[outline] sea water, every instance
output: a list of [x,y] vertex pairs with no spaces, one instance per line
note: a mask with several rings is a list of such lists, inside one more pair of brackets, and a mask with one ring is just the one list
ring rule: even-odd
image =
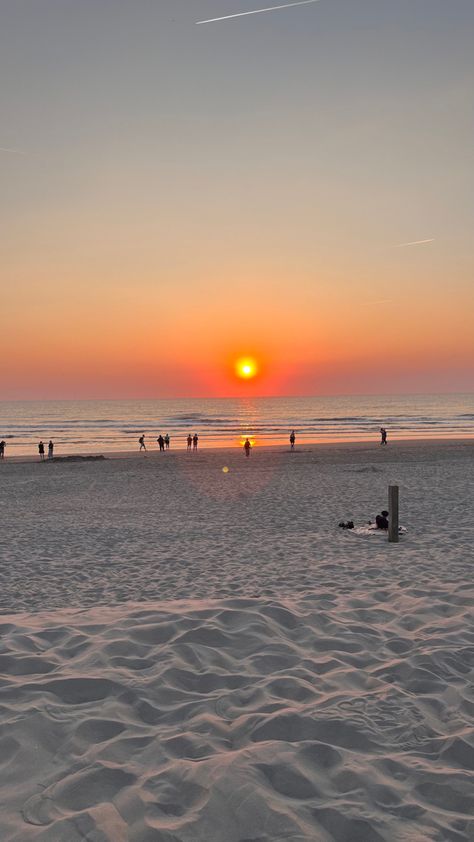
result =
[[51,401],[0,402],[0,435],[7,443],[6,456],[36,454],[38,441],[53,439],[57,454],[92,453],[133,450],[138,448],[138,437],[145,433],[146,441],[154,448],[158,434],[170,434],[172,448],[184,448],[188,434],[198,433],[201,446],[240,446],[248,435],[254,445],[287,443],[291,430],[295,430],[298,442],[341,442],[377,440],[380,426],[387,427],[389,440],[425,438],[474,438],[474,394],[433,395],[250,398],[246,399],[218,399]]

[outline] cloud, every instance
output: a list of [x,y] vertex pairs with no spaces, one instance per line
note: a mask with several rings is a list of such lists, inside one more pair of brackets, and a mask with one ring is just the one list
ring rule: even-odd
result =
[[365,302],[364,301],[363,306],[372,306],[381,305],[385,304],[390,303],[394,300],[392,299],[384,299],[382,300],[371,301]]
[[408,242],[399,244],[394,247],[398,248],[402,248],[406,247],[419,245],[428,244],[435,242],[435,238],[428,238],[430,239],[425,239],[416,241]]
[[277,10],[290,8],[296,6],[309,5],[321,1],[319,0],[297,0],[299,1],[255,10],[241,12],[228,15],[211,19],[197,21],[195,25],[199,25],[228,20],[250,15],[254,15]]

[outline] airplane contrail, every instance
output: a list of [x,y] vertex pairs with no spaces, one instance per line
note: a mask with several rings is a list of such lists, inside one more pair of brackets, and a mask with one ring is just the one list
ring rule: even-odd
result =
[[0,152],[23,155],[26,154],[22,151],[17,149],[5,147],[0,147]]
[[201,20],[196,22],[196,25],[200,25],[232,19],[250,15],[254,15],[281,9],[286,9],[292,7],[313,4],[321,0],[297,0],[297,2],[293,2],[261,9],[241,12],[206,20]]
[[430,243],[435,242],[435,238],[429,238],[431,239],[426,239],[398,244],[398,245],[395,247],[400,248],[425,244],[429,244]]

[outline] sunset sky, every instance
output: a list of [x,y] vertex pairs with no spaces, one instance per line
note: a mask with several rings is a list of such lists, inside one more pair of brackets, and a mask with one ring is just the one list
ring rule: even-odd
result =
[[[198,26],[196,21],[275,4],[258,0],[0,0],[0,319],[0,398],[139,397],[470,391],[474,389],[474,56],[474,4],[468,0],[333,0]],[[249,355],[259,362],[256,378],[236,378],[235,360]]]

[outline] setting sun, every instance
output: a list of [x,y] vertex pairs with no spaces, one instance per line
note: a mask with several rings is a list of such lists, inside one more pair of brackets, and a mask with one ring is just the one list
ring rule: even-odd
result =
[[235,368],[237,376],[243,379],[250,379],[256,376],[258,369],[257,364],[255,360],[251,358],[241,358],[236,361]]

